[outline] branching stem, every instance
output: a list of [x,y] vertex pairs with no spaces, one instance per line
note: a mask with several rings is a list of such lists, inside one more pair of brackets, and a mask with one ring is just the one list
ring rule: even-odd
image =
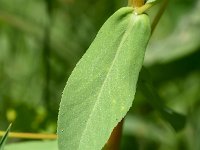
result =
[[136,7],[135,10],[136,15],[137,14],[141,14],[153,6],[154,6],[154,3],[148,3],[140,7]]

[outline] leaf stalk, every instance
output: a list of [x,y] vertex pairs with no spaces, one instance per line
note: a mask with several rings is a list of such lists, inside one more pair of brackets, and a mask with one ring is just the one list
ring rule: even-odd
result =
[[136,7],[134,11],[135,11],[136,15],[137,13],[138,15],[143,13],[147,10],[153,6],[154,6],[155,3],[148,3],[140,7]]
[[132,6],[133,8],[138,7],[140,7],[144,5],[144,0],[129,0],[128,2],[129,6]]
[[163,2],[160,8],[153,21],[151,26],[152,28],[152,33],[153,33],[160,19],[165,11],[168,4],[169,0],[163,0]]

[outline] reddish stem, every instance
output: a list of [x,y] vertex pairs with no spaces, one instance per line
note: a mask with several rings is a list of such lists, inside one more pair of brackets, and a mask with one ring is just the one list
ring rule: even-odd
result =
[[104,149],[102,150],[119,150],[120,146],[120,142],[122,134],[122,130],[124,119],[122,119],[121,122],[119,122],[117,126],[116,126],[112,132],[110,137],[108,141],[104,147]]

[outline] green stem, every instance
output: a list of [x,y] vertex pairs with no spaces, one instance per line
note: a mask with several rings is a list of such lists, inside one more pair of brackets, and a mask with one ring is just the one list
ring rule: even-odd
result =
[[161,17],[166,9],[166,8],[168,4],[169,0],[164,0],[164,1],[161,6],[156,16],[153,21],[152,26],[152,33],[153,33]]
[[135,11],[136,14],[141,14],[153,6],[154,6],[154,3],[148,3],[140,7],[136,7],[134,11]]
[[128,0],[129,7],[130,6],[131,6],[135,8],[136,7],[140,7],[144,5],[144,0]]
[[43,58],[44,74],[45,82],[43,92],[44,101],[47,109],[50,113],[52,110],[50,99],[50,89],[51,69],[50,63],[51,51],[51,45],[50,47],[51,39],[50,40],[51,32],[51,24],[52,20],[53,2],[52,0],[46,0],[47,9],[49,21],[49,24],[46,26],[44,35],[43,46],[44,46],[43,51]]

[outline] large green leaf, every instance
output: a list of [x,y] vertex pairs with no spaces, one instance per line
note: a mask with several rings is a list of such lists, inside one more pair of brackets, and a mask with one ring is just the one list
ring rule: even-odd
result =
[[136,89],[136,84],[138,79],[138,75],[142,65],[146,46],[150,36],[150,22],[148,16],[144,14],[142,15],[135,15],[132,7],[126,7],[119,10],[109,18],[100,30],[92,44],[77,65],[71,75],[64,90],[60,106],[58,121],[58,141],[60,150],[65,150],[70,148],[72,150],[97,150],[101,149],[108,139],[113,129],[117,124],[125,115],[131,106],[133,101]]

